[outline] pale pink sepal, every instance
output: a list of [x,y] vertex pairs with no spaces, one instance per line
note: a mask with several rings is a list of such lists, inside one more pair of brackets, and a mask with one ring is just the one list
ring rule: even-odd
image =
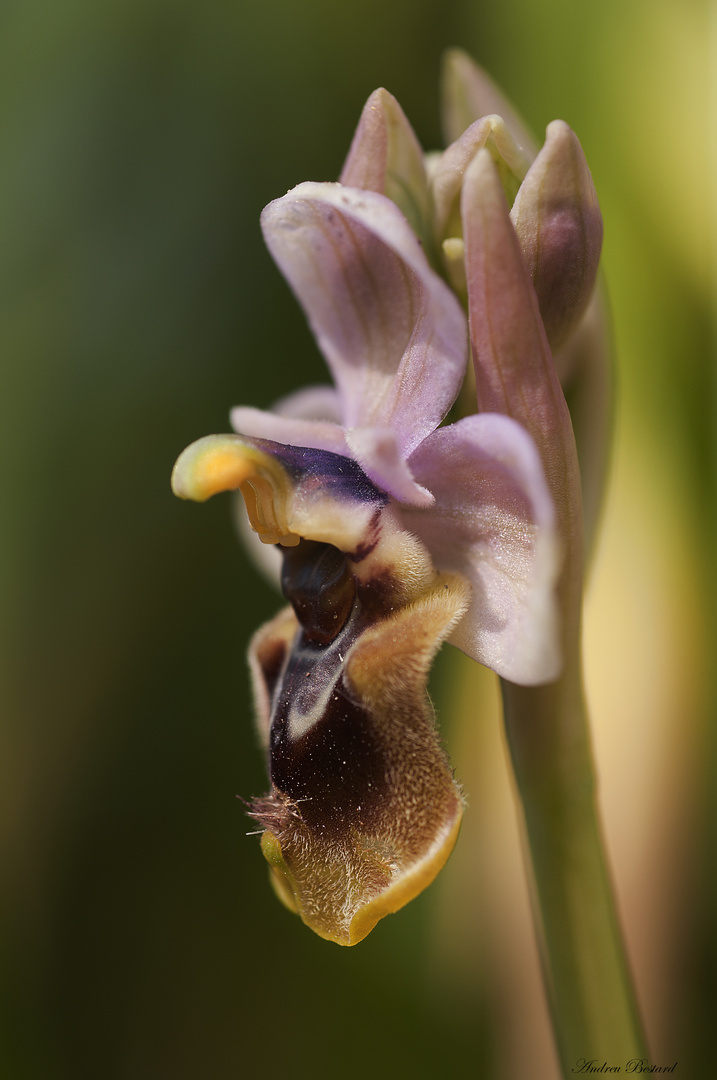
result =
[[230,412],[230,418],[233,430],[241,435],[268,440],[290,446],[300,446],[324,450],[343,455],[347,454],[344,431],[341,425],[330,421],[307,419],[279,414],[246,406],[236,406]]
[[416,482],[408,464],[400,452],[393,431],[387,428],[354,428],[346,431],[345,436],[351,455],[359,464],[365,473],[376,485],[402,503],[423,507],[430,507],[434,501],[432,493]]
[[571,419],[549,347],[536,296],[493,161],[486,150],[481,150],[469,167],[463,189],[463,216],[471,341],[475,369],[479,412],[499,412],[512,417],[527,429],[539,452],[556,511],[557,527],[564,553],[563,571],[558,584],[564,650],[578,630],[583,567],[583,535],[580,478]]
[[[398,446],[394,432],[388,428],[362,428],[344,429],[341,425],[338,396],[330,387],[312,387],[288,396],[275,404],[270,412],[247,407],[235,407],[230,414],[233,429],[239,434],[284,444],[326,450],[353,458],[374,483],[399,501],[416,506],[431,506],[433,496],[414,480],[408,465]],[[337,421],[322,419],[332,415],[337,417]]]
[[463,574],[472,584],[471,606],[449,640],[469,655],[511,681],[527,686],[550,682],[560,674],[561,654],[556,588],[561,562],[561,547],[556,528],[554,507],[535,445],[522,426],[505,416],[480,413],[438,430],[414,452],[409,463],[417,479],[433,492],[436,504],[427,512],[401,507],[404,523],[425,542],[437,567]]
[[336,390],[333,386],[317,385],[303,388],[281,398],[272,405],[271,411],[279,415],[299,419],[325,421],[342,425],[342,415],[341,404]]
[[497,412],[514,417],[528,429],[538,447],[555,500],[563,506],[577,485],[577,462],[574,476],[566,477],[566,461],[575,455],[570,417],[555,369],[540,314],[536,295],[512,222],[496,168],[488,151],[480,150],[466,173],[462,198],[471,341],[475,368],[479,412]]
[[386,196],[333,184],[304,183],[268,206],[261,217],[265,238],[272,255],[303,306],[339,390],[345,427],[393,428],[400,453],[405,458],[441,421],[456,397],[464,375],[467,350],[465,318],[456,298],[430,267],[416,237],[398,208]]

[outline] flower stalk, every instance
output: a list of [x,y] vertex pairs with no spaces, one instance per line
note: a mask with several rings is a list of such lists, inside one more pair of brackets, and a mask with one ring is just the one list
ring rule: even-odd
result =
[[[548,141],[529,171],[510,213],[496,167],[485,149],[479,152],[465,175],[462,198],[470,332],[479,408],[510,414],[529,431],[539,449],[554,500],[563,550],[563,567],[557,584],[563,669],[559,679],[535,686],[519,685],[501,676],[505,731],[522,812],[531,884],[531,904],[562,1075],[571,1077],[578,1061],[596,1058],[616,1063],[644,1057],[646,1051],[607,866],[596,801],[596,780],[582,680],[581,623],[584,570],[584,520],[578,455],[572,424],[548,338],[558,345],[578,322],[594,286],[603,229],[594,190],[579,144],[566,125],[556,122],[548,128]],[[591,375],[590,388],[608,383],[588,347],[583,355],[594,361],[575,376]],[[589,445],[598,458],[589,475],[597,484],[604,478],[604,458],[595,447],[607,430],[606,424]],[[590,491],[592,528],[597,495]],[[474,73],[474,92],[479,96],[481,75]],[[560,276],[563,263],[567,284]]]
[[596,806],[594,770],[579,665],[576,660],[557,682],[543,687],[521,687],[501,679],[506,735],[521,805],[531,882],[531,903],[554,1032],[563,1077],[570,1077],[579,1059],[599,1058],[616,1064],[647,1055],[616,911]]

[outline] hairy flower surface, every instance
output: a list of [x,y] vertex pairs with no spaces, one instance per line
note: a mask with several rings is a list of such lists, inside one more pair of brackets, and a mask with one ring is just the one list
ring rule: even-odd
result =
[[[363,939],[382,915],[397,910],[430,882],[451,853],[464,804],[439,741],[426,687],[429,664],[444,639],[515,684],[534,685],[553,681],[561,668],[559,584],[570,534],[562,492],[555,487],[569,423],[563,406],[552,408],[556,385],[545,325],[562,341],[580,318],[592,290],[599,246],[578,143],[558,125],[531,167],[532,148],[521,147],[498,115],[477,120],[429,167],[399,106],[386,91],[376,91],[365,108],[340,183],[303,183],[264,209],[261,223],[270,252],[303,307],[333,379],[333,385],[303,389],[264,411],[244,406],[232,410],[233,434],[209,436],[188,447],[176,464],[172,485],[179,496],[201,501],[222,490],[240,490],[252,530],[271,554],[289,606],[255,635],[250,651],[260,734],[268,753],[271,791],[251,809],[263,829],[262,847],[279,897],[321,936],[348,945]],[[467,306],[480,395],[490,409],[443,424],[466,379],[470,327],[461,299]],[[559,271],[560,252],[572,253],[569,289]],[[506,198],[519,208],[511,223]]]

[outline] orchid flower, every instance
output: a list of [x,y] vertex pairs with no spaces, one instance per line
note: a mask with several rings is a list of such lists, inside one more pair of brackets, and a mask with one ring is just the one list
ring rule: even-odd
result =
[[262,845],[282,897],[320,934],[348,945],[363,938],[381,915],[403,905],[433,878],[453,848],[464,804],[439,742],[425,689],[429,661],[444,638],[512,680],[527,684],[554,679],[560,668],[555,587],[560,560],[554,508],[536,446],[523,428],[508,416],[483,413],[440,427],[463,382],[467,359],[467,324],[459,303],[428,263],[418,241],[395,204],[382,195],[333,184],[303,184],[265,209],[262,220],[268,247],[300,299],[333,374],[335,386],[302,391],[269,412],[237,407],[231,417],[240,434],[207,437],[187,448],[174,469],[175,492],[200,501],[220,490],[239,488],[258,538],[281,552],[283,590],[292,606],[256,636],[250,652],[263,742],[270,748],[271,794],[255,804],[253,814],[266,829]]
[[[554,126],[536,159],[497,115],[473,121],[442,156],[427,164],[397,101],[378,90],[365,109],[339,183],[303,183],[267,207],[261,216],[266,245],[302,306],[332,375],[334,386],[310,387],[281,400],[268,412],[244,406],[232,410],[233,434],[207,436],[187,448],[174,466],[173,488],[180,497],[202,501],[221,491],[240,490],[256,541],[269,549],[289,607],[258,632],[249,648],[260,736],[268,754],[271,789],[250,811],[263,828],[262,846],[277,893],[318,935],[351,945],[428,885],[451,853],[464,804],[439,740],[426,688],[429,665],[446,639],[514,685],[533,688],[557,681],[574,628],[574,599],[581,577],[579,477],[571,424],[549,346],[573,337],[593,291],[601,231],[599,212],[580,146],[566,125]],[[478,388],[470,416],[444,423],[465,382],[470,352]]]
[[453,850],[464,802],[441,746],[426,688],[429,665],[446,639],[500,675],[506,732],[530,857],[533,909],[563,1077],[588,1050],[608,1060],[643,1059],[645,1053],[602,848],[581,672],[580,634],[584,534],[592,535],[605,474],[609,388],[606,332],[596,275],[602,236],[600,210],[581,146],[567,125],[556,120],[539,152],[512,107],[470,59],[453,50],[444,73],[445,153],[426,157],[399,105],[385,89],[374,92],[364,109],[339,183],[304,183],[269,205],[261,216],[266,244],[305,312],[333,379],[333,386],[312,387],[283,398],[269,412],[243,406],[232,411],[234,433],[201,438],[179,456],[172,478],[177,495],[201,501],[227,489],[241,492],[256,549],[264,550],[289,605],[255,635],[249,653],[260,738],[267,751],[271,789],[250,807],[278,897],[322,937],[349,946],[429,884]]

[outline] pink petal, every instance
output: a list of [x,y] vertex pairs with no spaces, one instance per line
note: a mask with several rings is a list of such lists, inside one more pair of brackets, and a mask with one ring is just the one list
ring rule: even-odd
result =
[[338,424],[327,420],[323,421],[283,415],[246,406],[239,406],[231,409],[230,418],[233,429],[239,434],[253,438],[259,438],[286,445],[328,450],[338,454],[346,455],[347,451],[343,428]]
[[469,578],[473,590],[471,607],[449,639],[467,654],[513,682],[528,686],[549,682],[558,676],[561,664],[556,584],[560,568],[560,546],[556,530],[554,508],[536,447],[526,431],[512,419],[494,414],[473,415],[435,432],[412,454],[409,463],[418,480],[434,493],[436,504],[428,511],[400,508],[403,521],[429,547],[436,569],[458,572]]
[[396,206],[383,195],[332,184],[305,183],[264,209],[262,224],[269,249],[304,308],[338,386],[346,427],[391,427],[395,433],[400,454],[405,457],[438,425],[455,399],[464,375],[467,351],[465,318],[458,302],[446,285],[431,269],[415,235]]
[[400,502],[410,505],[426,507],[432,505],[433,497],[430,492],[416,482],[406,461],[401,455],[393,431],[387,428],[354,428],[346,431],[346,442],[353,457],[373,482]]
[[321,421],[328,421],[343,426],[343,417],[340,399],[334,387],[330,386],[309,386],[286,396],[274,403],[271,408],[271,412],[283,416],[298,419]]
[[510,216],[496,168],[489,153],[481,149],[466,173],[462,201],[471,340],[476,377],[479,412],[501,412],[519,421],[532,436],[539,451],[561,521],[562,536],[575,542],[574,552],[579,560],[580,506],[579,477],[571,421],[546,338],[535,292]]

